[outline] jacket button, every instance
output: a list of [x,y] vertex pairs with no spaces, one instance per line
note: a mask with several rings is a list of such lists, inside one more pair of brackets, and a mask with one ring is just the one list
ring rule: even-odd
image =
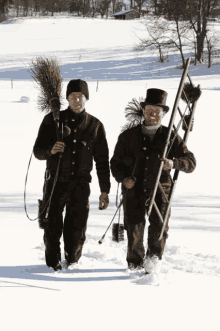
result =
[[75,154],[75,151],[73,151],[73,154]]
[[75,121],[75,119],[72,119],[72,121]]
[[143,150],[146,150],[146,147],[143,147]]
[[74,132],[77,132],[77,129],[75,129]]
[[72,162],[72,164],[75,164],[75,162]]
[[76,140],[76,139],[74,139],[73,141],[75,144]]
[[147,159],[149,159],[148,155],[146,158]]
[[70,174],[73,175],[75,173],[73,172]]

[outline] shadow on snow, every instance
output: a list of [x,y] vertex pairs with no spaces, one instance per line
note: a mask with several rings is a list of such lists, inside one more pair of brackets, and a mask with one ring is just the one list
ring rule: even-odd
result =
[[[77,274],[103,273],[107,273],[124,272],[127,270],[125,269],[82,269],[66,270],[65,272],[61,272],[57,273],[58,278],[52,269],[44,265],[35,265],[33,266],[0,266],[0,282],[5,282],[1,278],[15,279],[19,279],[26,280],[24,279],[33,280],[49,281],[68,282],[66,281],[73,282],[84,282],[99,281],[122,280],[130,279],[130,275],[122,276],[118,276],[114,275],[112,276],[90,277],[92,276],[86,277],[81,277]],[[71,273],[72,277],[65,277],[61,278],[60,275],[66,275]],[[74,276],[77,275],[77,277]]]
[[[67,79],[78,78],[88,80],[86,81],[100,80],[119,81],[123,80],[130,81],[134,80],[159,79],[181,77],[183,69],[177,68],[181,66],[180,55],[169,55],[169,61],[164,63],[158,63],[158,56],[150,57],[135,57],[127,59],[100,61],[89,61],[64,64],[62,70],[62,78]],[[28,80],[32,79],[31,75],[29,71],[29,67],[13,67],[7,68],[7,63],[5,68],[0,70],[0,79]],[[220,66],[216,66],[209,70],[204,66],[199,65],[195,66],[191,65],[189,72],[191,76],[208,75],[212,75],[214,70],[216,74],[220,72]]]

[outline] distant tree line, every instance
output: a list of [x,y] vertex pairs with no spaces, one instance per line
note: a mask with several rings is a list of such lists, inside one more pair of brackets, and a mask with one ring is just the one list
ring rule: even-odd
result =
[[108,18],[110,14],[120,11],[128,9],[133,9],[137,10],[140,14],[144,14],[147,11],[142,8],[148,6],[150,0],[130,0],[130,3],[126,2],[126,3],[122,0],[0,0],[0,12],[6,12],[9,6],[13,7],[15,11],[17,16],[40,15],[52,15],[58,12],[66,12],[75,13],[79,16],[87,16],[94,17],[98,15]]

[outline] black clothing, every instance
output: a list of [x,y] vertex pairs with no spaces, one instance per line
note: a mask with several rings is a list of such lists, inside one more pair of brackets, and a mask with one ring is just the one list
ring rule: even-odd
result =
[[[84,111],[76,115],[70,108],[60,112],[60,128],[63,122],[63,124],[68,126],[71,130],[71,134],[63,139],[66,146],[62,156],[59,174],[58,181],[63,182],[68,182],[71,180],[76,180],[89,183],[91,182],[91,177],[90,173],[93,167],[93,159],[94,157],[101,192],[109,193],[110,189],[109,153],[103,124],[98,119]],[[44,117],[44,119],[40,127],[34,147],[34,154],[37,159],[42,160],[47,160],[47,170],[53,178],[55,175],[59,158],[59,153],[51,154],[52,148],[57,141],[56,130],[52,112],[50,113]]]
[[[139,125],[123,132],[119,137],[114,152],[114,154],[110,162],[112,174],[119,183],[123,182],[124,178],[131,176],[135,167],[134,175],[137,179],[137,183],[141,184],[144,182],[146,193],[149,193],[154,186],[160,163],[168,131],[168,127],[161,126],[157,131],[152,142],[151,142],[149,137],[143,135],[141,131],[141,126]],[[187,148],[185,144],[178,134],[167,157],[169,159],[174,160],[174,168],[181,171],[188,173],[192,172],[196,166],[196,161],[194,155]],[[171,185],[170,170],[162,170],[162,174],[160,180],[160,182],[165,189],[168,189]],[[171,140],[174,134],[172,133]]]
[[[144,193],[144,188],[134,184],[134,187],[128,190],[123,186],[122,190],[123,194],[124,223],[125,228],[127,231],[128,242],[127,259],[128,264],[131,263],[138,265],[142,264],[144,260],[145,255],[145,251],[143,243],[144,233],[146,220],[145,219],[145,215],[148,211],[148,204],[150,197]],[[165,246],[166,239],[168,238],[168,225],[170,214],[169,214],[166,226],[161,241],[158,240],[163,224],[160,219],[156,211],[154,206],[153,207],[149,219],[148,219],[150,224],[148,228],[148,247],[146,255],[151,256],[156,255],[160,259],[162,259],[162,256]],[[165,217],[166,209],[167,203],[166,205],[165,199],[162,193],[158,190],[155,200],[163,218]],[[168,197],[167,193],[166,195],[167,199]]]
[[[139,125],[123,132],[119,137],[115,149],[114,154],[110,162],[112,174],[119,183],[122,183],[125,178],[133,175],[136,179],[135,185],[130,189],[126,189],[122,184],[124,216],[124,223],[127,231],[128,241],[127,262],[136,265],[142,264],[145,255],[143,243],[144,230],[145,226],[145,215],[148,209],[147,201],[149,201],[152,191],[154,187],[160,164],[160,159],[162,156],[168,132],[168,128],[163,126],[159,127],[152,141],[148,136],[143,134]],[[156,211],[154,206],[153,206],[149,220],[150,225],[148,229],[148,249],[146,255],[151,256],[156,255],[161,260],[164,249],[166,240],[168,236],[168,221],[166,226],[162,240],[158,240],[163,225]],[[175,140],[169,153],[167,158],[174,161],[174,169],[180,170],[188,173],[193,171],[196,166],[196,161],[194,155],[187,148],[180,136],[178,135]],[[171,181],[170,170],[162,170],[160,182],[168,199],[171,187]],[[164,218],[167,205],[166,200],[160,188],[158,188],[155,199],[156,205]],[[174,135],[172,131],[171,141]]]
[[[68,126],[71,130],[71,134],[62,139],[65,144],[65,148],[62,154],[57,182],[52,197],[49,214],[47,222],[44,222],[44,214],[39,219],[39,225],[44,231],[45,254],[47,266],[56,267],[61,259],[60,240],[63,232],[65,257],[68,264],[77,262],[81,256],[83,246],[86,236],[85,236],[89,211],[89,201],[91,176],[90,173],[93,167],[93,158],[96,164],[96,168],[101,192],[109,193],[110,189],[110,177],[108,147],[105,134],[104,126],[98,119],[84,111],[79,114],[75,114],[70,108],[60,112],[59,129],[63,126]],[[47,203],[51,193],[59,159],[59,152],[53,155],[51,152],[52,148],[57,141],[56,128],[52,112],[45,116],[41,125],[39,131],[34,147],[34,156],[40,160],[47,160],[47,168],[45,174],[45,181],[43,191],[43,199],[42,208]],[[65,206],[66,212],[64,223],[62,214]]]
[[[89,201],[90,189],[89,184],[75,181],[71,181],[70,183],[64,182],[58,182],[55,187],[54,192],[52,197],[48,221],[45,225],[44,232],[45,256],[47,265],[53,267],[61,260],[60,239],[63,233],[65,257],[68,263],[73,263],[77,262],[81,256],[84,242],[85,242],[86,236],[87,221],[89,212]],[[50,193],[54,181],[49,180],[48,187],[48,193]],[[63,223],[63,218],[62,214],[65,206],[66,208],[66,214]]]

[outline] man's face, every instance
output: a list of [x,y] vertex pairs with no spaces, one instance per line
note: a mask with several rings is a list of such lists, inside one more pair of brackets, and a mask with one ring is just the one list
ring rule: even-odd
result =
[[85,95],[80,92],[73,92],[68,96],[67,100],[69,101],[69,105],[72,110],[76,113],[80,113],[84,110],[85,106],[85,104],[87,100],[85,96]]
[[161,124],[161,122],[165,114],[162,107],[151,105],[146,105],[144,109],[143,108],[143,113],[145,120],[145,125],[148,126],[155,126]]

